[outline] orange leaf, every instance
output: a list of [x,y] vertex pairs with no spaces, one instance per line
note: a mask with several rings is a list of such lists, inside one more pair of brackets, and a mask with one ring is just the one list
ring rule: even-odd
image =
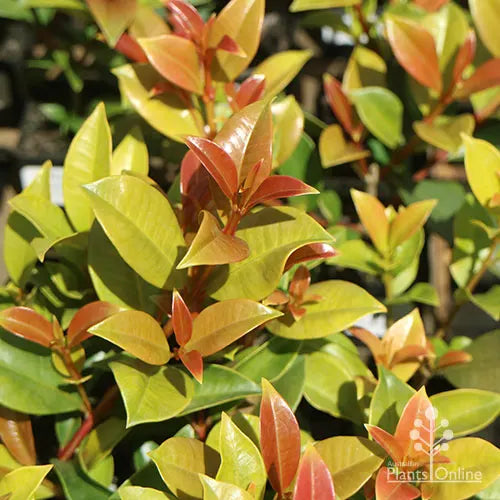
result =
[[171,316],[173,328],[177,342],[182,347],[190,340],[192,333],[192,317],[190,312],[179,292],[175,288],[172,295],[172,316]]
[[453,70],[453,81],[457,82],[461,80],[463,72],[472,62],[474,58],[476,50],[476,36],[474,30],[470,30],[462,46],[459,50],[456,56],[454,65]]
[[188,352],[184,352],[181,350],[179,354],[180,359],[186,368],[194,377],[200,384],[203,382],[203,360],[201,355],[198,351],[194,350]]
[[377,474],[375,490],[376,488],[376,500],[413,500],[420,497],[421,494],[419,489],[407,482],[402,481],[398,481],[396,476],[391,474],[387,467],[382,467]]
[[432,12],[438,10],[443,6],[449,2],[449,0],[414,0],[414,3],[424,9],[430,12]]
[[204,22],[196,9],[190,4],[181,0],[168,0],[166,5],[175,18],[175,24],[178,26],[195,41],[197,42],[201,41],[204,28]]
[[31,421],[29,416],[0,406],[0,438],[10,453],[17,461],[23,465],[36,465],[36,453]]
[[468,353],[464,351],[458,350],[450,350],[440,357],[437,364],[437,368],[440,369],[451,366],[470,362],[472,360],[472,356]]
[[241,57],[245,57],[245,53],[234,39],[227,35],[224,35],[217,45],[215,50],[221,50]]
[[398,365],[396,364],[401,363],[418,358],[420,356],[424,356],[428,354],[427,348],[420,345],[407,345],[397,351],[391,361],[391,366]]
[[79,344],[91,336],[91,335],[87,330],[92,326],[104,320],[108,317],[120,311],[122,309],[118,306],[104,301],[95,301],[85,305],[80,309],[79,309],[72,319],[68,328],[67,335],[68,346],[73,347]]
[[148,59],[145,53],[135,39],[131,37],[128,33],[123,33],[115,46],[115,50],[116,50],[124,55],[128,58],[135,62],[144,63],[148,61]]
[[216,182],[226,196],[231,199],[238,190],[238,172],[231,156],[220,146],[216,143],[206,138],[189,136],[186,139],[187,145],[198,158]]
[[288,271],[293,265],[313,260],[326,259],[338,255],[337,251],[332,246],[325,243],[313,243],[301,247],[293,252],[288,258],[285,265],[284,272]]
[[252,75],[243,81],[236,95],[236,102],[239,108],[243,108],[248,105],[261,99],[264,93],[265,89],[265,75],[255,74],[257,75]]
[[262,455],[270,483],[275,491],[281,496],[290,485],[296,473],[300,457],[300,430],[296,419],[292,411],[282,397],[266,379],[262,379],[262,398],[260,410],[260,429],[261,437],[260,442]]
[[319,454],[313,446],[309,446],[305,452],[300,462],[294,492],[293,500],[336,500],[333,481],[327,466]]
[[264,300],[262,300],[262,304],[268,306],[279,305],[283,305],[289,302],[289,298],[285,293],[280,290],[276,290]]
[[494,58],[489,60],[480,66],[476,70],[470,78],[464,81],[462,86],[457,91],[457,96],[462,97],[466,97],[477,92],[499,85],[500,85],[500,58]]
[[404,69],[420,83],[435,90],[440,94],[442,90],[442,80],[439,68],[439,62],[433,37],[428,31],[414,22],[400,18],[392,17],[386,22],[388,39],[395,56],[398,61]]
[[352,134],[354,128],[353,123],[353,111],[350,103],[343,91],[341,83],[332,76],[324,73],[323,78],[324,91],[328,104],[346,132]]
[[41,315],[32,309],[25,307],[11,307],[0,312],[0,326],[14,334],[36,343],[40,344],[45,347],[49,347],[54,339],[52,324]]
[[352,327],[348,329],[350,333],[357,338],[367,346],[370,350],[376,361],[384,352],[382,341],[376,336],[367,330],[363,328],[357,327]]
[[388,454],[392,458],[395,463],[401,463],[405,456],[403,448],[395,437],[384,430],[378,427],[373,425],[365,424],[365,426],[371,436]]
[[304,266],[300,266],[296,271],[293,277],[289,286],[289,292],[291,296],[300,301],[301,301],[309,287],[310,286],[311,278],[309,270]]
[[167,34],[149,38],[140,38],[138,41],[148,58],[153,67],[165,78],[169,81],[188,91],[198,94],[202,94],[204,81],[203,73],[195,44],[191,40],[172,34]]

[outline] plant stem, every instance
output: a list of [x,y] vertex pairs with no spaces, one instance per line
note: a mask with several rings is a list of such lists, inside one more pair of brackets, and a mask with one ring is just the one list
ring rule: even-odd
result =
[[91,430],[94,423],[94,418],[91,412],[86,418],[80,427],[67,444],[67,445],[60,450],[58,454],[58,458],[63,461],[66,461],[70,459],[79,445],[85,437]]

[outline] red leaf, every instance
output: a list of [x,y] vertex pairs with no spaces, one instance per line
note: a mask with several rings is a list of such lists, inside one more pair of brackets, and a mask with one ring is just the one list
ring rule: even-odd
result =
[[434,39],[428,31],[414,22],[400,18],[390,18],[386,23],[389,42],[396,58],[403,68],[420,83],[435,90],[440,94],[442,90],[442,81]]
[[121,310],[120,306],[103,301],[96,301],[87,304],[77,311],[70,323],[67,333],[68,346],[73,347],[79,344],[91,336],[91,335],[87,330],[92,326],[102,321]]
[[29,416],[0,406],[0,439],[14,458],[23,465],[36,465],[36,453],[31,421]]
[[288,309],[292,315],[295,321],[298,321],[306,314],[307,310],[303,307],[298,307],[297,305],[293,304],[288,304]]
[[192,317],[188,308],[178,291],[174,289],[172,296],[172,320],[173,328],[177,342],[182,347],[190,340],[192,333]]
[[335,500],[334,484],[330,473],[322,458],[313,446],[309,446],[300,462],[294,492],[293,500]]
[[438,10],[443,6],[449,2],[449,0],[414,0],[414,3],[424,9],[430,12],[432,12]]
[[204,22],[197,10],[192,5],[181,0],[168,0],[167,5],[168,8],[175,17],[177,23],[186,33],[190,34],[194,41],[200,42],[201,40],[204,28]]
[[198,351],[194,350],[188,352],[184,352],[181,350],[179,354],[180,359],[186,368],[194,377],[200,384],[203,382],[203,360],[201,355]]
[[468,353],[464,351],[456,350],[450,350],[440,357],[436,368],[440,369],[454,365],[466,363],[472,361],[472,356]]
[[407,482],[402,481],[398,481],[396,476],[391,474],[389,469],[386,467],[382,467],[377,474],[376,483],[376,500],[413,500],[420,497],[421,494],[419,489]]
[[265,75],[258,74],[252,75],[243,81],[236,95],[236,102],[239,108],[243,108],[248,105],[261,99],[264,93],[265,89]]
[[201,162],[216,182],[226,196],[231,200],[238,189],[238,175],[236,167],[232,159],[224,149],[211,140],[199,137],[187,136],[186,141],[188,146]]
[[494,58],[489,60],[476,69],[472,76],[464,82],[457,92],[457,96],[462,97],[466,97],[477,92],[499,85],[500,85],[500,58]]
[[463,72],[472,62],[474,58],[476,50],[476,36],[474,30],[470,30],[462,46],[459,50],[456,56],[454,65],[453,70],[453,80],[455,83],[461,80]]
[[309,270],[304,266],[300,266],[296,271],[293,277],[289,286],[289,291],[290,295],[299,301],[301,301],[310,286],[311,278]]
[[245,53],[238,44],[235,40],[228,35],[224,35],[217,45],[215,50],[222,50],[235,55],[242,57],[246,55]]
[[293,177],[282,175],[276,175],[266,178],[251,197],[248,203],[248,208],[260,203],[280,198],[304,195],[312,194],[316,194],[319,192],[314,188]]
[[346,132],[352,134],[354,128],[353,121],[353,111],[350,103],[343,91],[340,82],[332,76],[328,74],[323,74],[323,80],[324,90],[327,101],[338,120]]
[[337,255],[337,251],[330,245],[323,243],[311,243],[313,244],[308,244],[294,251],[288,258],[285,265],[284,272],[288,271],[293,265],[313,260],[324,259]]
[[365,424],[365,426],[371,436],[388,454],[392,458],[395,463],[401,463],[405,455],[403,449],[395,437],[384,430],[378,427],[373,425]]
[[252,167],[244,181],[243,186],[243,196],[241,202],[243,206],[246,205],[249,200],[253,194],[258,188],[266,178],[268,178],[271,172],[271,165],[261,160]]
[[396,352],[391,361],[391,367],[399,363],[405,362],[419,357],[420,356],[424,356],[428,354],[427,348],[419,345],[407,345]]
[[289,302],[289,298],[288,297],[285,293],[280,290],[275,290],[274,292],[265,299],[262,302],[263,305],[281,305],[285,304]]
[[285,401],[266,379],[262,379],[262,398],[260,410],[260,428],[261,438],[260,443],[262,455],[270,483],[275,491],[280,495],[289,487],[296,473],[300,457],[300,430],[294,414]]
[[46,347],[49,347],[54,339],[53,334],[52,324],[41,315],[32,309],[25,307],[11,307],[0,312],[0,326],[12,333],[16,335]]
[[128,58],[136,62],[140,63],[144,63],[148,62],[147,56],[141,47],[134,38],[133,38],[127,33],[122,34],[115,47],[116,50],[124,55]]

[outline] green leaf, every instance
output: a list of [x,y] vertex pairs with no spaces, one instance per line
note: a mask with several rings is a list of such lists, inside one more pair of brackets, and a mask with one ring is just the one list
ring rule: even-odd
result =
[[65,159],[63,181],[63,191],[66,211],[74,227],[79,231],[89,230],[93,219],[93,213],[88,198],[82,188],[84,184],[90,183],[109,175],[111,159],[111,135],[106,116],[104,104],[100,103],[79,130],[72,142]]
[[99,223],[95,221],[89,234],[88,247],[88,261],[89,273],[95,290],[99,299],[127,308],[140,310],[149,314],[154,314],[156,309],[152,297],[161,293],[161,291],[146,281],[125,262],[109,239]]
[[306,315],[296,322],[290,312],[281,318],[270,323],[266,326],[273,334],[288,338],[301,339],[310,339],[324,337],[342,330],[352,325],[359,319],[367,314],[386,311],[385,306],[378,301],[360,287],[349,282],[337,280],[332,280],[314,284],[307,290],[310,295],[318,295],[323,298],[317,302],[307,303],[303,306],[306,310]]
[[366,87],[350,91],[350,96],[361,119],[370,132],[384,144],[392,149],[396,148],[402,141],[402,128],[403,106],[399,98],[393,93],[387,89],[379,87]]
[[202,486],[197,474],[205,474],[214,478],[220,463],[219,454],[213,449],[201,442],[194,439],[178,437],[174,437],[167,440],[158,448],[154,450],[149,454],[158,468],[163,479],[171,491],[180,499],[202,498]]
[[289,207],[274,207],[261,209],[246,216],[240,224],[236,236],[247,242],[250,250],[250,257],[241,262],[217,269],[209,283],[208,291],[213,298],[220,300],[242,297],[256,300],[260,300],[271,294],[277,286],[281,277],[286,261],[293,251],[309,243],[331,242],[332,238],[319,224],[301,210]]
[[436,289],[429,283],[416,283],[410,290],[405,293],[387,301],[387,303],[394,304],[401,304],[415,302],[421,303],[437,307],[439,304],[439,298]]
[[306,358],[306,362],[304,396],[313,407],[337,417],[347,418],[358,423],[363,423],[363,417],[357,399],[357,391],[355,381],[351,376],[334,357],[322,352],[309,354]]
[[437,436],[442,436],[444,431],[448,428],[453,431],[453,437],[463,436],[477,432],[492,423],[500,413],[500,394],[493,392],[484,391],[475,389],[458,389],[444,392],[431,396],[430,400],[432,404],[437,410],[438,417],[437,424],[444,418],[449,422],[447,426],[442,425],[437,431]]
[[337,266],[355,269],[373,275],[380,274],[382,270],[383,261],[378,253],[372,247],[362,240],[358,239],[345,241],[344,243],[335,246],[340,253],[336,256],[332,257],[327,260],[327,264]]
[[366,87],[385,87],[387,84],[386,80],[387,66],[383,58],[375,52],[361,45],[357,45],[354,49],[349,59],[343,78],[343,90],[347,93],[353,90],[360,89]]
[[492,317],[496,321],[500,321],[500,285],[495,285],[486,292],[481,294],[469,295],[470,300],[479,307]]
[[370,405],[369,424],[377,426],[392,434],[395,432],[398,423],[403,410],[409,399],[415,394],[415,390],[400,379],[390,371],[379,364],[379,381],[374,391]]
[[446,377],[454,386],[462,388],[473,388],[499,392],[498,381],[500,378],[500,365],[498,362],[498,352],[500,352],[500,330],[495,330],[480,336],[476,339],[467,347],[464,350],[472,356],[472,360],[466,364],[449,367],[442,372]]
[[[450,459],[450,463],[439,464],[439,477],[459,477],[458,481],[439,481],[423,483],[423,496],[435,500],[465,499],[482,490],[495,481],[500,474],[500,450],[487,441],[477,438],[462,438],[448,443],[448,449],[444,455]],[[465,481],[459,478],[473,477],[479,481]]]
[[317,204],[318,202],[318,207],[322,215],[327,219],[328,223],[332,225],[337,223],[342,216],[342,201],[339,195],[335,191],[331,190],[323,190],[318,197]]
[[91,498],[93,500],[104,500],[108,499],[111,492],[88,477],[75,459],[74,462],[54,460],[55,471],[61,483],[66,500],[87,500]]
[[123,488],[120,488],[119,492],[121,500],[166,500],[170,498],[164,492],[150,488],[145,488],[137,486],[127,486]]
[[297,12],[307,10],[320,9],[324,9],[336,7],[342,7],[351,6],[359,3],[359,0],[294,0],[290,7],[290,12]]
[[261,390],[259,385],[232,369],[221,365],[210,364],[204,368],[203,379],[203,384],[196,384],[193,398],[182,414],[188,414],[199,410],[208,408],[255,395],[260,394]]
[[81,408],[81,400],[76,391],[73,387],[63,386],[67,382],[53,367],[49,350],[22,339],[0,329],[0,378],[2,382],[0,386],[0,404],[9,408],[25,413],[39,415],[55,414],[73,411]]
[[151,316],[141,311],[122,311],[91,327],[88,331],[94,335],[101,337],[113,343],[147,363],[155,365],[162,365],[168,362],[171,357],[169,346],[162,328],[158,322]]
[[262,458],[258,449],[252,441],[235,425],[227,414],[223,413],[220,430],[219,451],[221,458],[221,464],[216,477],[217,480],[233,484],[243,489],[247,488],[249,484],[255,485],[255,497],[262,498],[264,494],[267,478],[266,470]]
[[486,141],[469,137],[464,135],[463,137],[465,146],[465,165],[468,182],[475,196],[483,206],[487,206],[492,197],[500,192],[500,151],[494,146]]
[[190,113],[180,98],[175,93],[165,93],[151,98],[151,92],[155,85],[161,81],[160,75],[150,65],[134,64],[121,66],[112,71],[118,79],[121,92],[130,102],[136,111],[153,127],[161,133],[178,142],[183,142],[185,135],[202,135],[203,131],[198,128],[197,122],[201,122],[201,116],[197,109]]
[[299,355],[293,362],[289,368],[278,378],[273,381],[273,386],[285,400],[294,413],[297,409],[302,399],[305,386],[305,361],[306,357],[303,355]]
[[148,175],[149,169],[149,160],[147,148],[141,130],[138,126],[134,126],[123,139],[113,152],[111,161],[110,170],[110,175],[117,175],[126,170],[144,175]]
[[5,493],[10,500],[25,500],[33,498],[36,491],[45,477],[52,468],[52,465],[43,465],[41,466],[28,466],[18,468],[6,474],[0,481],[0,494],[2,498]]
[[264,98],[271,98],[275,96],[285,89],[288,85],[300,71],[307,61],[312,57],[313,53],[309,50],[291,50],[279,52],[270,56],[255,68],[252,74],[260,74],[265,76],[265,87]]
[[251,500],[255,497],[248,493],[244,490],[232,484],[219,481],[217,481],[207,476],[200,474],[200,479],[203,486],[203,500]]
[[385,456],[385,452],[374,442],[361,437],[347,436],[339,436],[320,441],[315,444],[316,449],[324,460],[331,474],[335,487],[336,496],[341,500],[346,499],[355,493],[362,486],[381,465]]
[[173,210],[162,193],[139,178],[128,176],[113,176],[85,186],[88,193],[97,218],[107,235],[122,257],[140,276],[150,283],[161,288],[167,284],[171,286],[174,279],[174,270],[184,246],[184,239]]
[[109,364],[119,387],[127,413],[127,428],[145,422],[156,422],[168,419],[180,413],[189,403],[193,397],[194,385],[191,378],[181,371],[172,367],[153,367],[137,360],[122,358]]

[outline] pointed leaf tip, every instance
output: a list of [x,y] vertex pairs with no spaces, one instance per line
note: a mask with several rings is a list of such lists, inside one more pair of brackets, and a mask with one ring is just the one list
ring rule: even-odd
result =
[[178,343],[182,348],[190,339],[192,334],[192,317],[190,312],[182,297],[178,291],[175,288],[172,295],[172,314],[171,318],[176,339]]

